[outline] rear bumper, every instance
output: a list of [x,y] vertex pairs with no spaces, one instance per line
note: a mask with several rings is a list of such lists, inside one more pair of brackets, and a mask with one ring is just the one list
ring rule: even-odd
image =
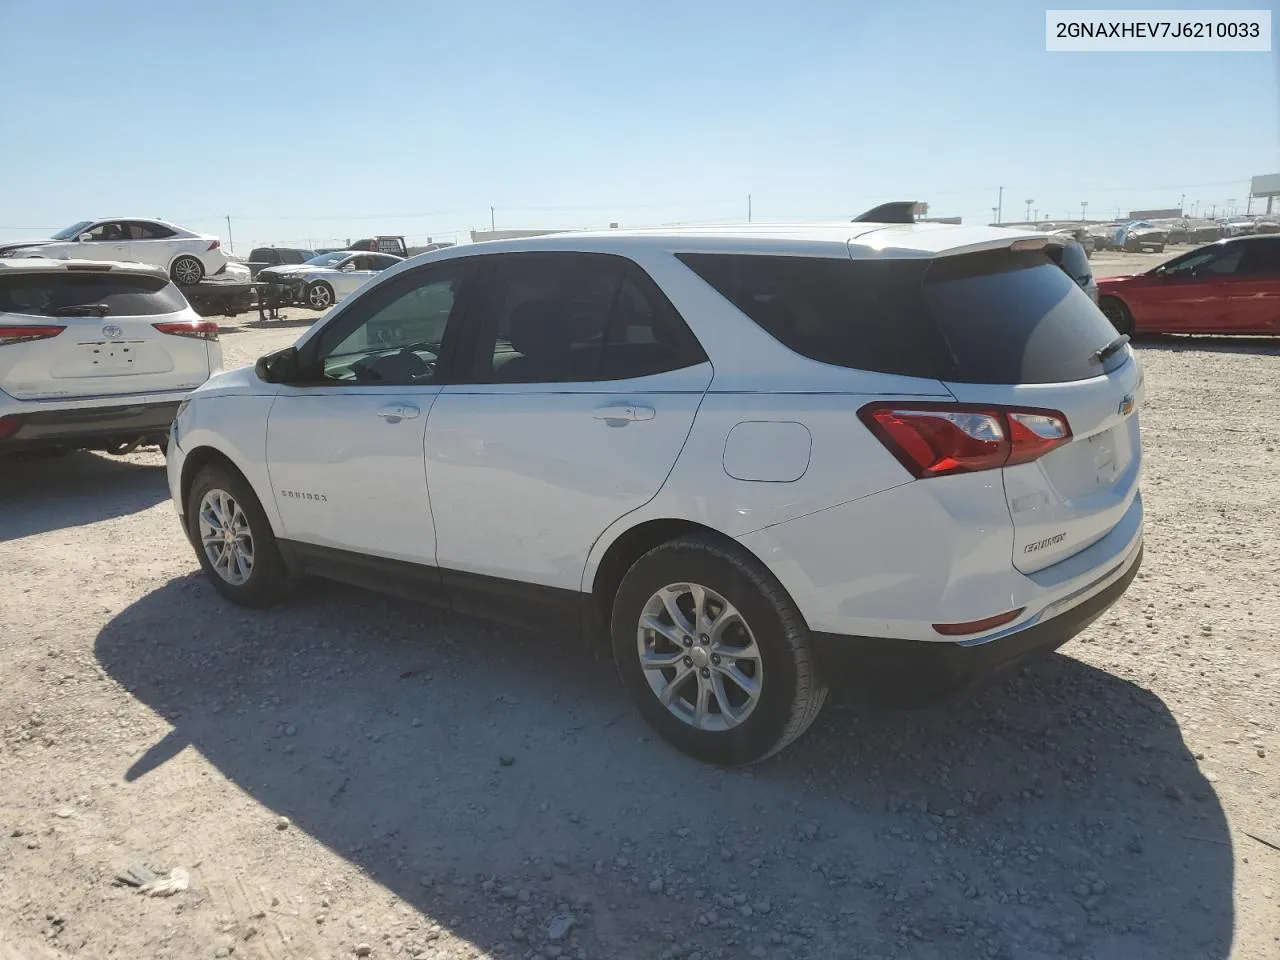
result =
[[94,406],[33,411],[6,415],[0,425],[0,452],[11,452],[44,447],[78,447],[103,448],[138,439],[148,439],[158,442],[165,439],[181,400],[140,400],[136,402],[107,406]]
[[1144,554],[1141,540],[1119,568],[1100,575],[1095,586],[1080,591],[1085,597],[1057,614],[984,640],[964,642],[898,640],[876,637],[854,637],[828,633],[812,634],[821,664],[828,677],[838,685],[865,684],[873,689],[902,680],[919,694],[964,688],[1034,656],[1052,652],[1082,632],[1121,597],[1139,571]]

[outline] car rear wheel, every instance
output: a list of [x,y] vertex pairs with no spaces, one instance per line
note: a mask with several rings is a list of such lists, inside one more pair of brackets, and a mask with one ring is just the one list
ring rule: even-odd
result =
[[724,765],[755,763],[783,749],[811,726],[827,696],[803,618],[778,581],[749,554],[707,537],[689,536],[662,545],[641,556],[624,577],[614,600],[611,628],[613,651],[622,682],[641,714],[668,743],[701,760]]
[[188,533],[204,572],[218,592],[233,602],[249,607],[266,607],[288,593],[292,580],[260,502],[246,481],[235,471],[219,464],[203,468],[193,482],[187,500],[186,520]]
[[204,277],[204,268],[202,262],[196,257],[185,255],[175,260],[171,267],[171,279],[178,285],[188,286],[198,284]]
[[1132,335],[1133,329],[1133,320],[1130,312],[1123,302],[1113,297],[1102,297],[1099,303],[1099,308],[1119,333],[1128,335]]
[[316,281],[309,285],[306,292],[306,299],[309,306],[316,310],[325,310],[332,306],[335,300],[333,288],[325,281]]

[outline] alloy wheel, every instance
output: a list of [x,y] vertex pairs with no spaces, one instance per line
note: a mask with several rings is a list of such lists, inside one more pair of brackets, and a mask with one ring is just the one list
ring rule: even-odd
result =
[[318,310],[323,310],[328,308],[332,302],[332,295],[328,287],[323,284],[314,284],[308,292],[308,302],[311,307]]
[[182,257],[175,263],[173,269],[175,278],[180,285],[191,285],[199,282],[202,277],[203,270],[199,262],[190,257]]
[[216,488],[208,491],[201,500],[198,515],[199,534],[203,551],[217,575],[232,586],[240,586],[247,582],[253,572],[254,554],[253,538],[248,519],[240,505],[230,493]]
[[758,706],[764,680],[761,653],[745,617],[719,593],[697,583],[679,583],[666,586],[652,595],[641,612],[637,632],[637,650],[644,675],[656,698],[676,717],[696,729],[712,732],[726,731],[743,723]]

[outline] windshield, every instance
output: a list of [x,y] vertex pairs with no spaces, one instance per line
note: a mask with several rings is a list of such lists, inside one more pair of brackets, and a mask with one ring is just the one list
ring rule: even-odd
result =
[[351,254],[345,251],[340,251],[320,255],[305,261],[307,264],[317,266],[335,266],[342,261],[348,258]]
[[80,221],[52,235],[50,239],[57,240],[69,240],[78,237],[84,230],[92,225],[94,221]]

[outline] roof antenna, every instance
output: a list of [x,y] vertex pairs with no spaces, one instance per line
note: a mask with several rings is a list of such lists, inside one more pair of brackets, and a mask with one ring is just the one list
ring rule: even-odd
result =
[[920,201],[895,201],[880,205],[854,218],[852,222],[895,223],[915,223],[918,216],[923,216],[928,210],[928,204]]

